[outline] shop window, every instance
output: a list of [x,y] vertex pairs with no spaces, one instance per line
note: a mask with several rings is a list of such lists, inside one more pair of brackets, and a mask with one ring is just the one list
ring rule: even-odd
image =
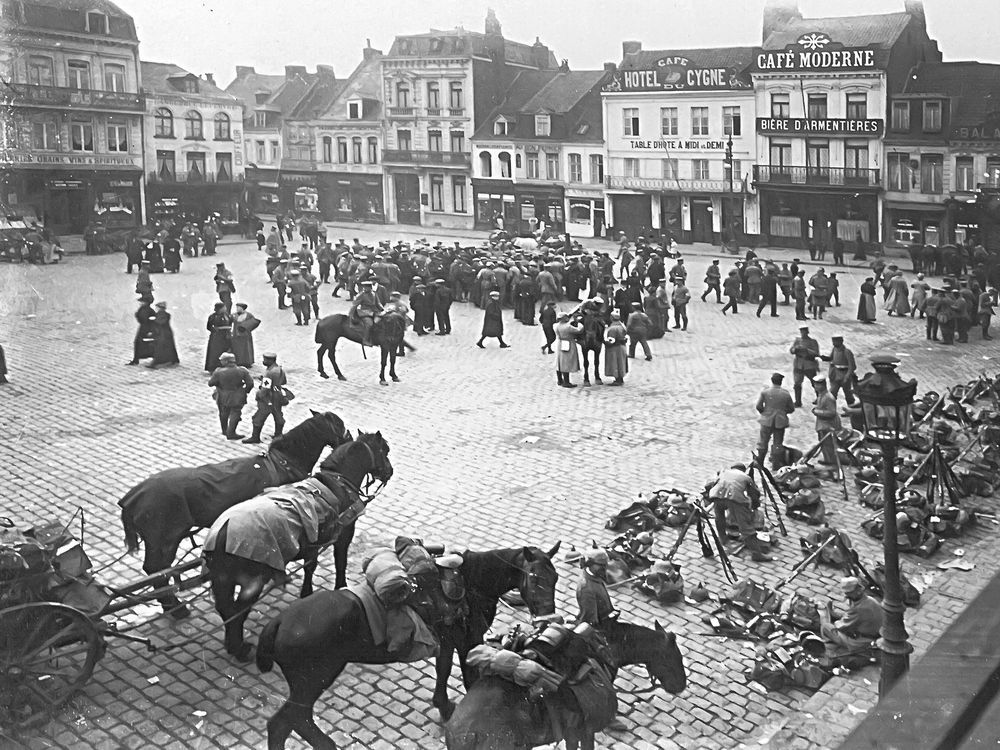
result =
[[53,62],[51,58],[40,56],[30,56],[27,63],[28,83],[33,85],[54,86],[54,73]]
[[525,168],[526,172],[526,178],[535,180],[539,179],[539,158],[537,152],[526,154]]
[[1000,160],[996,157],[987,157],[986,164],[986,186],[992,188],[1000,188]]
[[939,101],[925,101],[923,104],[923,130],[927,133],[939,133],[942,129],[942,103]]
[[71,135],[71,147],[73,151],[88,152],[94,152],[94,130],[92,122],[88,121],[72,121],[70,129]]
[[662,107],[660,111],[661,117],[661,134],[664,136],[674,136],[678,135],[678,107]]
[[90,71],[90,64],[84,61],[71,60],[67,62],[68,80],[68,87],[79,90],[90,90],[91,86]]
[[337,138],[337,161],[341,164],[346,164],[348,161],[348,147],[346,138]]
[[741,111],[739,106],[725,106],[723,109],[723,133],[728,136],[741,136]]
[[464,152],[465,148],[464,139],[465,141],[465,136],[464,131],[450,131],[450,149],[452,152],[459,153]]
[[90,33],[107,35],[109,33],[108,28],[108,17],[104,14],[98,11],[91,11],[86,13],[86,30]]
[[105,64],[104,71],[105,90],[113,92],[123,92],[126,90],[125,81],[125,66],[118,64]]
[[231,121],[229,116],[225,113],[219,112],[214,117],[214,139],[218,141],[226,141],[231,140]]
[[493,132],[496,135],[507,135],[509,125],[508,121],[502,118],[498,118],[494,123],[494,127]]
[[410,151],[412,148],[412,144],[411,131],[407,130],[397,130],[397,148],[402,151]]
[[863,93],[850,93],[846,94],[846,119],[859,120],[867,119],[867,94]]
[[956,157],[955,165],[955,176],[956,174],[955,186],[956,190],[963,191],[972,191],[976,189],[976,183],[975,179],[973,157],[968,156]]
[[464,94],[462,82],[451,82],[449,88],[449,106],[451,110],[462,110],[464,107]]
[[206,178],[205,159],[205,155],[201,153],[189,153],[186,155],[187,167],[187,181],[190,183],[199,183],[204,182]]
[[36,119],[32,124],[32,147],[37,150],[55,150],[58,148],[56,140],[56,125],[55,121],[48,119]]
[[581,224],[590,225],[592,221],[591,203],[571,203],[569,209],[569,221],[576,224]]
[[788,93],[771,93],[771,118],[786,118],[790,117],[790,98]]
[[359,164],[363,163],[363,143],[361,137],[354,137],[352,140],[352,159],[355,164]]
[[551,120],[549,114],[536,114],[534,117],[534,132],[536,137],[548,137],[551,133]]
[[887,156],[887,170],[888,174],[889,190],[901,192],[909,192],[914,175],[911,174],[910,157],[909,153],[890,152]]
[[443,175],[430,175],[430,210],[439,212],[444,211],[443,193],[444,179]]
[[710,175],[709,166],[709,160],[705,159],[694,159],[692,162],[692,176],[694,180],[708,180]]
[[428,130],[428,149],[433,152],[442,152],[442,132],[439,130]]
[[440,110],[441,105],[440,100],[440,85],[436,82],[429,82],[427,85],[427,110]]
[[590,158],[590,167],[591,183],[596,184],[604,184],[604,174],[603,155],[597,154],[592,154]]
[[175,152],[166,150],[157,150],[157,170],[156,174],[160,181],[167,182],[174,182],[176,175]]
[[678,180],[678,160],[675,158],[667,158],[662,160],[662,178],[666,180]]
[[190,110],[185,117],[185,138],[198,140],[203,139],[203,120],[201,115],[196,110]]
[[463,213],[467,212],[467,185],[465,176],[454,176],[452,179],[453,205],[453,210],[458,213]]
[[624,136],[631,136],[636,137],[640,135],[639,112],[638,108],[623,108],[623,132]]
[[893,101],[891,109],[891,130],[898,132],[908,132],[910,128],[910,102],[905,100],[903,101]]
[[555,181],[560,179],[559,153],[546,153],[546,180]]
[[640,166],[639,159],[635,158],[624,158],[624,176],[627,177],[636,178],[640,177]]
[[128,144],[128,129],[126,124],[122,123],[117,123],[112,120],[108,122],[107,129],[108,151],[115,153],[127,153],[129,149]]
[[379,164],[379,151],[377,138],[373,137],[369,137],[367,140],[368,160],[368,164]]
[[923,154],[921,157],[921,192],[927,194],[941,194],[943,191],[943,156],[939,154]]
[[362,115],[362,102],[358,101],[352,101],[348,103],[348,119],[361,119]]
[[691,131],[693,136],[705,136],[709,135],[709,111],[707,107],[691,107]]
[[582,155],[575,153],[570,153],[568,156],[569,173],[568,178],[570,182],[582,182]]
[[216,153],[216,182],[231,182],[233,178],[232,165],[232,155],[229,153]]
[[511,162],[511,158],[509,152],[501,152],[498,156],[498,161],[500,169],[500,178],[510,179],[512,177]]
[[410,91],[409,84],[405,82],[399,82],[396,86],[396,106],[400,108],[410,108]]
[[825,93],[810,93],[807,98],[807,117],[811,119],[826,119],[828,115],[827,96]]
[[492,177],[492,157],[489,151],[483,151],[479,154],[480,168],[480,173],[483,178],[488,178]]

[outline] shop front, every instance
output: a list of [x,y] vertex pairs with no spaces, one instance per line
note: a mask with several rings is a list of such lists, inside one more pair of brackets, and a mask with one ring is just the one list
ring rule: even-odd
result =
[[348,221],[384,223],[385,217],[382,176],[374,174],[331,173],[319,175],[319,210],[327,221]]
[[561,232],[565,230],[564,189],[560,186],[552,186],[531,185],[531,186],[515,186],[516,215],[515,220],[518,235],[523,236],[529,234],[543,221],[550,231]]
[[472,178],[472,185],[475,198],[475,229],[490,231],[501,228],[512,234],[518,234],[519,221],[513,184],[511,180],[493,180]]
[[949,242],[947,210],[943,203],[925,204],[896,201],[886,201],[884,205],[884,241],[886,246],[907,249],[915,245],[929,245],[940,246]]
[[605,207],[603,194],[599,191],[587,192],[577,188],[571,194],[567,191],[566,200],[566,218],[565,227],[567,232],[574,237],[586,237],[591,238],[604,236],[606,224]]
[[805,249],[812,243],[830,248],[834,237],[849,242],[860,236],[865,243],[879,239],[879,213],[878,198],[875,192],[834,191],[820,192],[807,192],[805,188],[794,190],[772,189],[764,185],[757,185],[760,191],[761,233],[764,243],[775,246]]
[[146,185],[147,209],[150,218],[157,221],[169,220],[175,223],[179,221],[203,222],[216,213],[225,229],[238,226],[244,187],[242,183],[171,183],[151,182]]
[[282,212],[278,171],[269,169],[264,169],[247,166],[245,174],[247,207],[252,214],[260,216],[275,215]]
[[623,194],[610,193],[608,197],[610,201],[612,212],[611,220],[614,234],[624,232],[629,238],[634,240],[638,236],[649,236],[652,232],[652,196],[648,194],[637,194],[633,193]]
[[57,234],[81,234],[90,223],[115,215],[117,224],[125,220],[136,226],[141,220],[141,204],[140,171],[130,172],[119,171],[111,172],[77,170],[69,171],[45,170],[31,171],[11,172],[5,182],[5,198],[11,203],[31,206],[44,225]]

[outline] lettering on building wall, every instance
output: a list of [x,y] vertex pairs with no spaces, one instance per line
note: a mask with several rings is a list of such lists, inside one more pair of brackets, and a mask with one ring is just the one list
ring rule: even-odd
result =
[[640,150],[725,150],[726,146],[726,142],[719,140],[701,141],[679,140],[646,140],[633,139],[629,140],[630,148]]
[[761,134],[786,134],[793,135],[800,134],[811,135],[815,134],[834,135],[869,135],[877,138],[882,134],[884,127],[883,119],[823,119],[801,118],[756,118],[756,131]]
[[650,69],[632,70],[627,69],[617,71],[610,82],[604,87],[604,91],[612,92],[616,91],[731,90],[750,89],[752,84],[749,79],[732,68],[718,67],[705,68],[693,66],[690,60],[684,57],[674,56],[658,59]]
[[960,140],[971,140],[1000,141],[1000,126],[986,125],[956,128],[954,132],[954,137]]
[[875,50],[871,48],[845,48],[833,41],[823,32],[804,34],[793,44],[780,51],[761,51],[755,55],[754,70],[758,72],[811,70],[817,71],[828,70],[870,70],[876,68]]
[[96,167],[113,167],[136,168],[140,167],[135,157],[111,155],[86,155],[64,154],[34,153],[11,153],[4,161],[16,164],[29,165],[33,164],[44,165],[62,165]]

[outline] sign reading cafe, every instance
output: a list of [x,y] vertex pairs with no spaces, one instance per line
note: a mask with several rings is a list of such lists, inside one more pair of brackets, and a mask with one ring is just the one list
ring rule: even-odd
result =
[[783,50],[761,51],[756,54],[754,69],[759,72],[813,70],[871,70],[876,68],[875,50],[871,48],[845,48],[833,42],[825,33],[804,34],[793,44],[788,46]]
[[623,91],[680,91],[731,90],[748,89],[752,86],[750,80],[731,68],[716,67],[708,68],[695,66],[689,59],[681,56],[670,56],[658,59],[650,69],[622,69],[617,71],[611,81],[603,89],[610,92]]

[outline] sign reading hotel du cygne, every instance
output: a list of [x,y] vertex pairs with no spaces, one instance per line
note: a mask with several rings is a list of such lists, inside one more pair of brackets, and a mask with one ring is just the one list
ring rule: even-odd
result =
[[754,72],[820,71],[871,70],[877,69],[876,52],[873,48],[846,48],[841,44],[834,41],[824,32],[814,32],[801,35],[795,43],[787,46],[784,50],[761,50],[754,57]]
[[686,57],[680,56],[666,56],[655,61],[651,67],[646,69],[622,69],[617,71],[603,90],[607,92],[691,91],[738,90],[748,89],[752,87],[750,79],[732,68],[722,67],[699,67]]

